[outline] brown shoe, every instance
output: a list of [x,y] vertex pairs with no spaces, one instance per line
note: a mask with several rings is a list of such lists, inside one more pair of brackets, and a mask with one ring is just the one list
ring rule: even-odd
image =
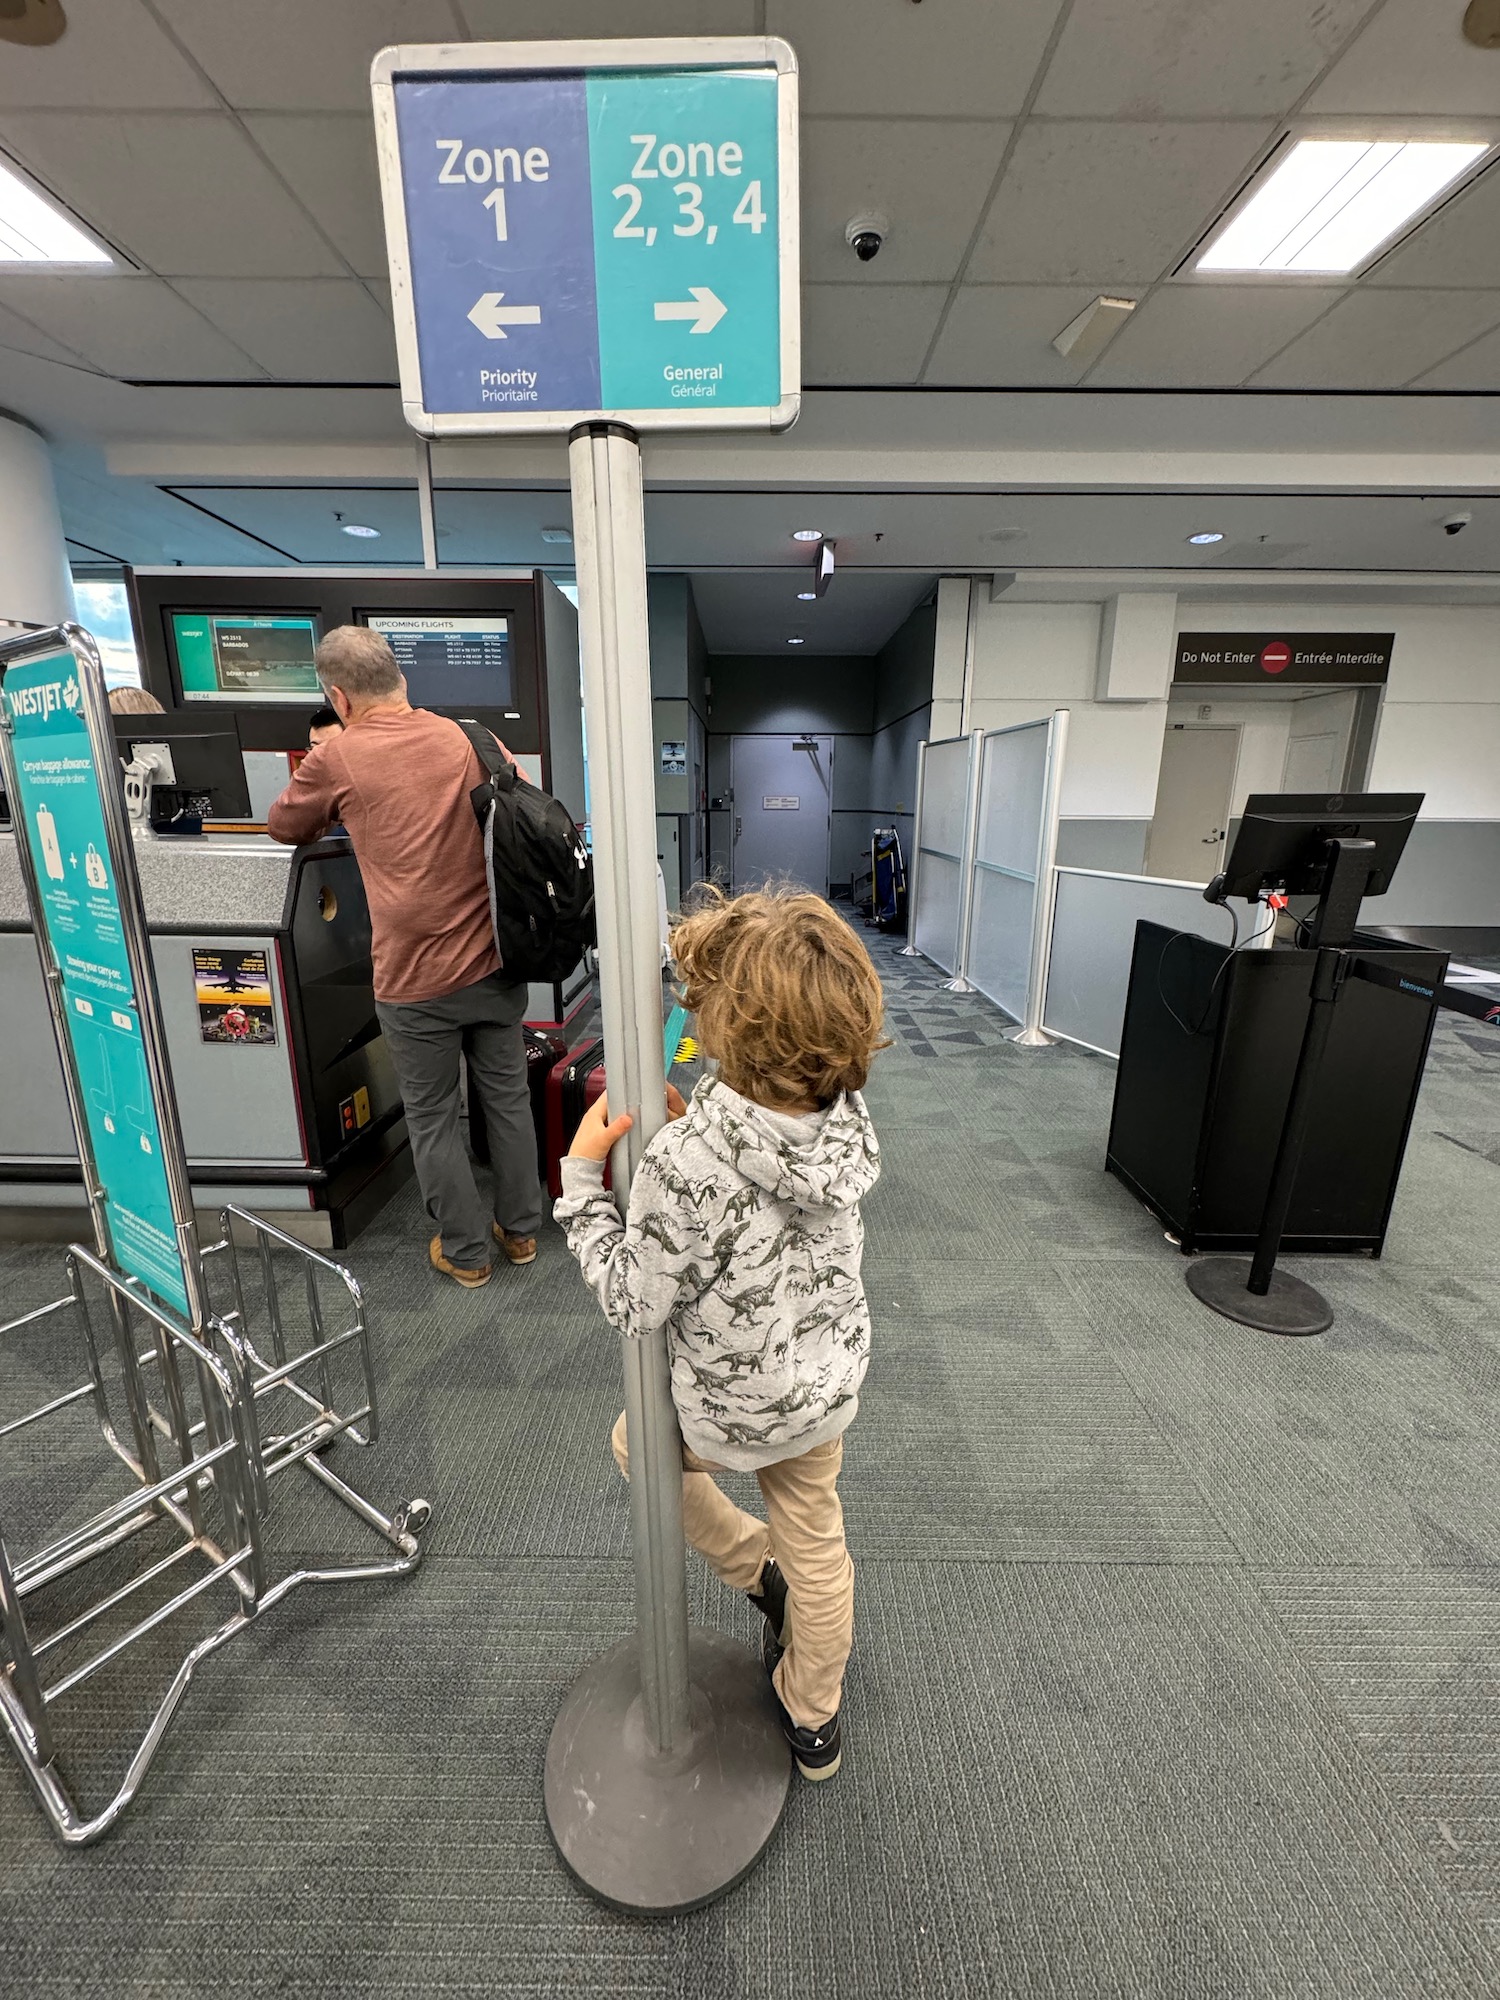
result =
[[511,1235],[495,1222],[492,1226],[495,1238],[510,1263],[517,1266],[528,1264],[536,1259],[537,1252],[536,1237]]
[[429,1258],[434,1270],[450,1277],[459,1285],[467,1289],[474,1289],[487,1285],[493,1274],[493,1266],[473,1268],[458,1267],[442,1254],[441,1235],[434,1235],[429,1246]]

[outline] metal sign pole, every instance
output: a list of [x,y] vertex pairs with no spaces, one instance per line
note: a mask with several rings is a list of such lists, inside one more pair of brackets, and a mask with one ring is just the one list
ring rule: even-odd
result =
[[[586,712],[591,751],[590,789],[598,895],[600,988],[608,1088],[612,1111],[629,1110],[635,1126],[613,1153],[613,1184],[623,1205],[646,1145],[666,1120],[658,913],[655,888],[656,834],[642,484],[638,439],[625,426],[582,426],[569,441]],[[641,1687],[647,1725],[659,1751],[676,1748],[687,1727],[687,1618],[681,1502],[680,1437],[668,1377],[665,1333],[624,1343],[627,1420],[632,1464],[630,1496],[640,1642]]]
[[[638,1633],[587,1667],[563,1704],[548,1747],[544,1794],[549,1827],[564,1861],[590,1890],[617,1906],[654,1914],[688,1909],[713,1900],[748,1873],[775,1832],[789,1789],[790,1767],[758,1658],[724,1635],[687,1627],[680,1434],[671,1395],[666,1333],[623,1341]],[[612,1156],[614,1188],[622,1203],[646,1145],[665,1120],[665,1074],[661,1028],[651,703],[641,469],[638,439],[623,424],[583,424],[571,435],[570,455],[600,934],[600,971],[609,1100],[613,1111],[629,1110],[636,1124]]]

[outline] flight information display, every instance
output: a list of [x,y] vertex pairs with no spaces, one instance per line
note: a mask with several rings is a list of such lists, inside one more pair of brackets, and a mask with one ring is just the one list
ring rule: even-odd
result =
[[306,704],[324,699],[313,661],[318,637],[316,618],[308,615],[252,615],[176,611],[171,614],[172,637],[185,700],[242,704],[277,702]]
[[509,619],[498,613],[467,616],[368,614],[364,622],[387,640],[407,681],[409,697],[414,706],[440,709],[513,708],[513,675]]

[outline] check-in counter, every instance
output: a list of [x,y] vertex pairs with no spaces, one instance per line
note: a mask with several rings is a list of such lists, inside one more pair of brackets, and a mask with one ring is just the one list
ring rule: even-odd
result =
[[[139,837],[136,854],[189,1170],[199,1211],[212,1213],[228,1200],[264,1212],[310,1243],[340,1248],[363,1227],[412,1169],[399,1092],[376,1016],[372,991],[369,910],[350,843],[339,835],[292,851],[260,836],[204,836],[200,838]],[[82,1177],[14,842],[0,832],[0,1045],[5,1049],[0,1107],[0,1233],[12,1236],[75,1233],[83,1217]]]

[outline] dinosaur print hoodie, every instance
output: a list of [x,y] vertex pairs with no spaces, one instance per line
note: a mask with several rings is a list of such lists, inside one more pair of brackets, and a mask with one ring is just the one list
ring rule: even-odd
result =
[[879,1147],[861,1095],[844,1094],[827,1110],[798,1116],[768,1111],[711,1076],[698,1084],[686,1113],[653,1136],[634,1179],[625,1223],[603,1185],[602,1164],[567,1158],[556,1218],[610,1322],[625,1336],[640,1338],[667,1327],[674,1403],[688,1448],[720,1466],[748,1470],[802,1454],[840,1434],[853,1419],[869,1353],[870,1321],[861,1276],[863,1229],[857,1205],[879,1176]]

